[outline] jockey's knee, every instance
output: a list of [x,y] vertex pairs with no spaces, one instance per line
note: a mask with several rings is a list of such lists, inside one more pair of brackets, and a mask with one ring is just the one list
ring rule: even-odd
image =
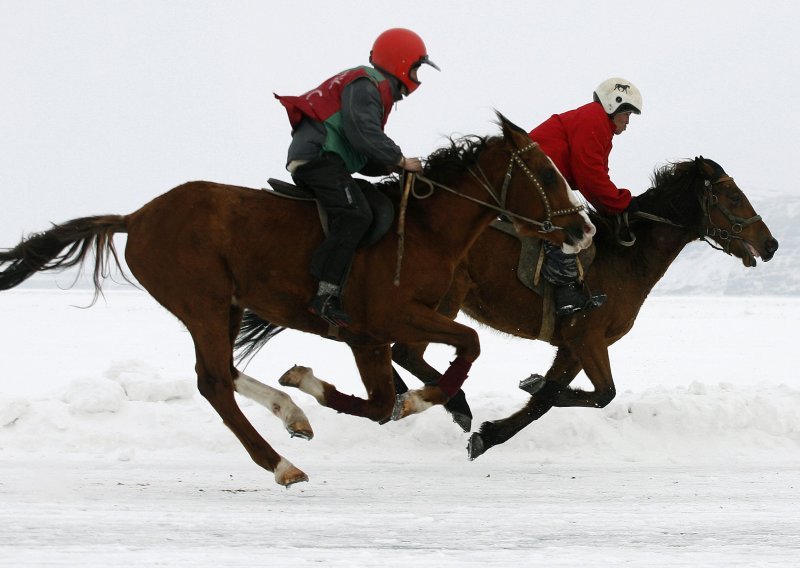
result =
[[349,223],[355,228],[357,228],[364,232],[371,226],[373,219],[373,214],[371,208],[368,206],[362,206],[353,210],[349,216]]

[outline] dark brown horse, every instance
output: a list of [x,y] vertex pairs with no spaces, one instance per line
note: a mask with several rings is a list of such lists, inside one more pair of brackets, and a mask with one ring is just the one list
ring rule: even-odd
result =
[[[474,459],[492,446],[503,443],[553,407],[577,406],[603,408],[616,396],[607,347],[629,332],[646,297],[684,247],[690,242],[699,239],[711,239],[722,251],[740,258],[746,267],[756,266],[756,256],[770,261],[778,247],[778,243],[735,182],[713,160],[698,159],[664,166],[654,173],[653,187],[641,196],[642,214],[634,214],[631,228],[637,238],[633,247],[619,245],[607,221],[594,217],[598,231],[595,237],[596,257],[588,271],[587,282],[591,289],[608,291],[606,305],[559,320],[550,343],[557,347],[555,359],[544,378],[538,377],[525,389],[535,392],[523,408],[505,419],[486,422],[471,437],[468,449],[470,458]],[[456,272],[453,285],[441,303],[439,312],[454,319],[460,309],[475,320],[506,333],[529,339],[537,339],[542,320],[542,298],[519,282],[516,275],[521,246],[518,239],[498,230],[488,230],[480,236]],[[425,382],[434,384],[440,375],[422,359],[426,345],[396,344],[393,349],[394,361]],[[468,425],[471,415],[465,400],[458,406],[455,396],[448,408],[461,426]],[[595,388],[591,393],[568,386],[582,369]]]
[[[130,271],[153,297],[183,322],[194,340],[199,391],[208,400],[258,465],[274,473],[277,483],[287,485],[308,479],[304,473],[274,451],[244,416],[233,398],[236,390],[275,411],[292,434],[309,439],[313,434],[305,416],[286,394],[259,382],[235,369],[232,352],[245,308],[274,324],[327,337],[330,327],[305,309],[316,287],[308,271],[311,255],[323,237],[315,206],[309,202],[286,199],[264,191],[207,182],[191,182],[170,190],[129,215],[104,215],[73,220],[25,239],[13,249],[0,252],[0,290],[15,287],[35,272],[81,265],[90,249],[95,251],[94,284],[98,293],[108,259],[117,260],[112,235],[127,232],[126,258]],[[350,345],[369,398],[363,399],[342,394],[331,384],[318,383],[309,387],[320,403],[342,412],[377,420],[389,418],[395,402],[390,346],[393,341],[446,343],[455,347],[459,363],[451,372],[448,392],[459,389],[480,350],[477,332],[436,312],[460,258],[501,209],[507,212],[521,233],[541,236],[560,245],[587,245],[594,230],[550,160],[521,130],[499,115],[503,137],[471,137],[431,155],[424,174],[442,187],[425,200],[410,199],[406,213],[403,268],[398,286],[394,282],[399,236],[394,232],[355,255],[343,303],[354,319],[350,328],[339,330],[338,338]],[[300,387],[307,385],[297,368],[282,381]],[[447,400],[447,393],[438,393],[438,400]]]

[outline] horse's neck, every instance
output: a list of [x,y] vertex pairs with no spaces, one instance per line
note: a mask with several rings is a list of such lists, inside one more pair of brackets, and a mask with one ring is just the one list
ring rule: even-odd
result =
[[429,242],[438,248],[445,249],[456,256],[461,256],[470,248],[477,238],[489,225],[496,215],[492,209],[469,199],[470,198],[490,203],[491,198],[486,191],[471,180],[461,180],[447,187],[458,188],[459,193],[466,196],[456,195],[441,188],[435,189],[433,195],[420,203],[421,208],[415,212],[419,214],[413,217],[409,216],[409,221],[416,224],[416,229],[430,235]]
[[648,293],[664,275],[673,262],[688,243],[694,240],[688,233],[686,229],[658,223],[651,223],[649,227],[635,231],[637,235],[636,254],[634,258],[634,262],[643,264],[647,269],[633,272],[639,274],[644,287]]

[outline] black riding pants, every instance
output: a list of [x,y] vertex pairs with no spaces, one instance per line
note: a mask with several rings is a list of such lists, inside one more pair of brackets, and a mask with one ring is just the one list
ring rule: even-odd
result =
[[545,252],[545,259],[542,268],[542,276],[556,286],[562,286],[578,280],[578,272],[576,254],[565,254],[560,247],[554,245],[547,241],[542,242]]
[[317,280],[343,286],[349,267],[359,243],[372,223],[372,211],[358,183],[347,170],[342,159],[337,154],[327,153],[320,157],[298,167],[292,175],[293,179],[297,185],[311,190],[328,216],[329,234],[313,254],[310,272]]

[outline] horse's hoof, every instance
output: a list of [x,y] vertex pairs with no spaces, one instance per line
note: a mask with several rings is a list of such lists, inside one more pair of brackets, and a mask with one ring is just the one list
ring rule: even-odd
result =
[[278,381],[280,385],[285,386],[299,387],[304,377],[311,372],[311,368],[295,365],[281,376]]
[[288,489],[292,485],[296,483],[303,482],[308,482],[309,480],[308,476],[305,473],[298,469],[294,476],[288,478],[281,484]]
[[438,387],[426,387],[421,390],[408,391],[407,393],[398,396],[392,414],[392,420],[399,420],[413,414],[420,413],[434,405],[426,399],[423,394],[427,389],[436,388],[438,392]]
[[472,417],[457,412],[453,412],[451,416],[454,422],[461,428],[463,432],[468,433],[471,429],[471,425]]
[[534,395],[545,386],[546,380],[542,375],[536,374],[532,374],[528,377],[520,381],[519,386],[520,389],[530,394],[530,395]]
[[305,422],[295,422],[287,426],[287,430],[292,438],[296,437],[307,440],[311,440],[314,435],[313,431],[309,423]]
[[391,418],[394,421],[399,420],[413,413],[409,409],[411,403],[407,400],[410,398],[409,393],[402,394],[404,395],[397,396],[395,404],[392,411]]
[[472,414],[469,405],[466,400],[463,390],[459,390],[450,400],[445,403],[445,409],[450,413],[453,420],[467,434],[471,429]]
[[274,472],[276,482],[280,485],[287,487],[299,482],[308,482],[308,476],[303,472],[286,460],[282,458]]
[[468,453],[468,457],[470,461],[474,460],[485,452],[485,446],[482,438],[478,432],[471,434],[467,447]]

